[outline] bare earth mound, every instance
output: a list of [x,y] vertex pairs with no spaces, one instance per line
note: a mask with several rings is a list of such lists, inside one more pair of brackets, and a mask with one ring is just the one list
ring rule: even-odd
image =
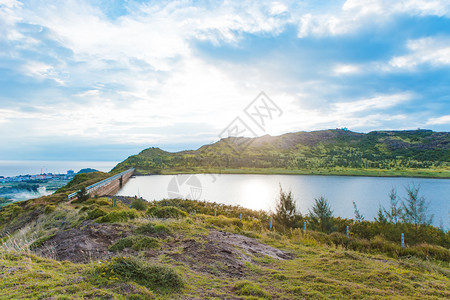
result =
[[[246,263],[255,263],[255,258],[268,257],[279,260],[292,259],[294,255],[261,243],[258,240],[237,234],[211,229],[208,235],[198,235],[194,238],[185,239],[181,236],[170,237],[163,241],[160,249],[152,249],[145,252],[145,256],[151,259],[156,259],[160,254],[165,254],[174,260],[188,265],[194,270],[219,276],[243,277],[247,271]],[[46,242],[40,247],[35,250],[36,254],[60,260],[66,260],[77,263],[87,263],[101,259],[109,259],[119,254],[108,250],[108,247],[118,240],[131,234],[134,226],[117,224],[98,224],[87,221],[77,228],[60,232]],[[138,254],[133,249],[126,249],[120,253],[127,255]]]
[[126,226],[118,224],[98,224],[87,221],[82,223],[79,227],[70,230],[58,232],[54,237],[45,242],[42,246],[35,250],[36,254],[47,257],[53,258],[57,260],[67,260],[76,263],[88,263],[97,260],[110,258],[114,256],[113,252],[108,251],[108,247],[116,240],[126,236],[126,232],[130,230],[130,226]]
[[227,232],[211,229],[207,236],[202,236],[202,240],[177,240],[172,243],[171,247],[181,248],[181,253],[172,253],[171,257],[176,260],[186,263],[194,270],[221,276],[241,277],[245,275],[246,267],[245,262],[254,262],[253,258],[267,256],[278,260],[292,259],[293,255],[278,249],[265,245],[254,239],[244,236]]

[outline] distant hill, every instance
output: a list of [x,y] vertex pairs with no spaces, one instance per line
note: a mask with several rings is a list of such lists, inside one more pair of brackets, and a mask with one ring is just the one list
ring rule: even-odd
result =
[[83,168],[85,169],[81,169],[78,173],[77,171],[77,174],[90,173],[95,172],[99,172],[98,170],[90,168]]
[[134,166],[138,172],[145,174],[165,174],[198,172],[211,173],[221,172],[228,173],[269,173],[363,175],[410,176],[427,176],[450,177],[450,132],[434,132],[429,130],[387,131],[375,131],[364,134],[341,129],[308,132],[289,133],[278,136],[271,136],[267,135],[255,138],[233,137],[223,139],[213,144],[203,146],[196,150],[184,151],[173,153],[167,152],[158,148],[147,148],[137,155],[131,156],[116,166],[113,171],[124,170]]

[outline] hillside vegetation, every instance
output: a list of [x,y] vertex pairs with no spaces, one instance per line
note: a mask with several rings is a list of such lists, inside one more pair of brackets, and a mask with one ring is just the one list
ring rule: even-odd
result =
[[[104,173],[90,173],[74,179],[66,188],[54,195],[8,205],[0,210],[0,299],[222,299],[325,299],[329,298],[378,299],[445,299],[450,297],[449,286],[450,268],[449,234],[429,225],[419,226],[420,238],[416,240],[407,239],[405,249],[382,233],[391,227],[396,230],[413,230],[412,224],[400,224],[398,228],[391,224],[333,218],[336,230],[331,233],[311,231],[304,232],[295,225],[306,221],[310,227],[313,221],[304,216],[297,220],[289,227],[281,226],[276,217],[271,231],[270,216],[267,212],[214,203],[176,199],[148,202],[141,199],[122,197],[99,197],[68,203],[65,198],[67,194],[104,177]],[[350,238],[345,237],[345,225],[350,225]]]
[[450,133],[444,132],[434,132],[430,130],[398,131],[376,131],[365,134],[340,129],[319,131],[290,133],[279,136],[264,136],[256,138],[227,138],[210,145],[203,146],[197,150],[170,153],[157,148],[149,148],[136,155],[131,156],[115,167],[113,171],[122,171],[131,167],[135,167],[139,173],[147,174],[202,173],[251,173],[312,174],[359,175],[384,176],[401,176],[450,177]]

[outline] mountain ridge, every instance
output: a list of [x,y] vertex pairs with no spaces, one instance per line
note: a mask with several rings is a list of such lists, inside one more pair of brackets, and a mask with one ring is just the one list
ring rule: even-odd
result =
[[[398,170],[405,170],[413,175],[415,169],[421,169],[441,173],[436,177],[450,177],[450,133],[421,129],[396,131],[392,130],[374,131],[367,133],[354,132],[344,129],[330,129],[308,132],[303,131],[288,133],[277,136],[266,135],[254,138],[242,137],[228,137],[211,144],[201,146],[196,150],[185,150],[177,152],[169,152],[153,147],[142,150],[139,154],[130,156],[124,161],[118,164],[112,171],[120,171],[130,167],[135,167],[140,174],[169,174],[191,172],[199,172],[210,173],[218,172],[233,173],[245,173],[245,169],[252,173],[295,173],[302,174],[308,171],[329,172],[337,168],[360,170],[379,170],[389,177],[386,171]],[[416,174],[419,176],[432,177],[437,174]]]

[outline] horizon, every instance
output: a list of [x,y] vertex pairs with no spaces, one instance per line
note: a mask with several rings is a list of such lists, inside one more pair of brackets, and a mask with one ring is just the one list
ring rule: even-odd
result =
[[[203,145],[213,143],[232,133],[236,119],[248,128],[249,137],[344,128],[354,132],[366,133],[371,131],[428,129],[438,132],[450,132],[450,32],[450,3],[409,0],[399,3],[383,0],[368,3],[357,0],[316,2],[312,1],[245,1],[211,2],[171,1],[162,3],[150,1],[32,1],[0,0],[0,129],[3,133],[0,154],[1,160],[20,160],[120,161],[152,146],[171,152],[197,149]],[[264,106],[256,106],[256,113],[248,111],[264,90]],[[262,126],[252,117],[261,118]]]

